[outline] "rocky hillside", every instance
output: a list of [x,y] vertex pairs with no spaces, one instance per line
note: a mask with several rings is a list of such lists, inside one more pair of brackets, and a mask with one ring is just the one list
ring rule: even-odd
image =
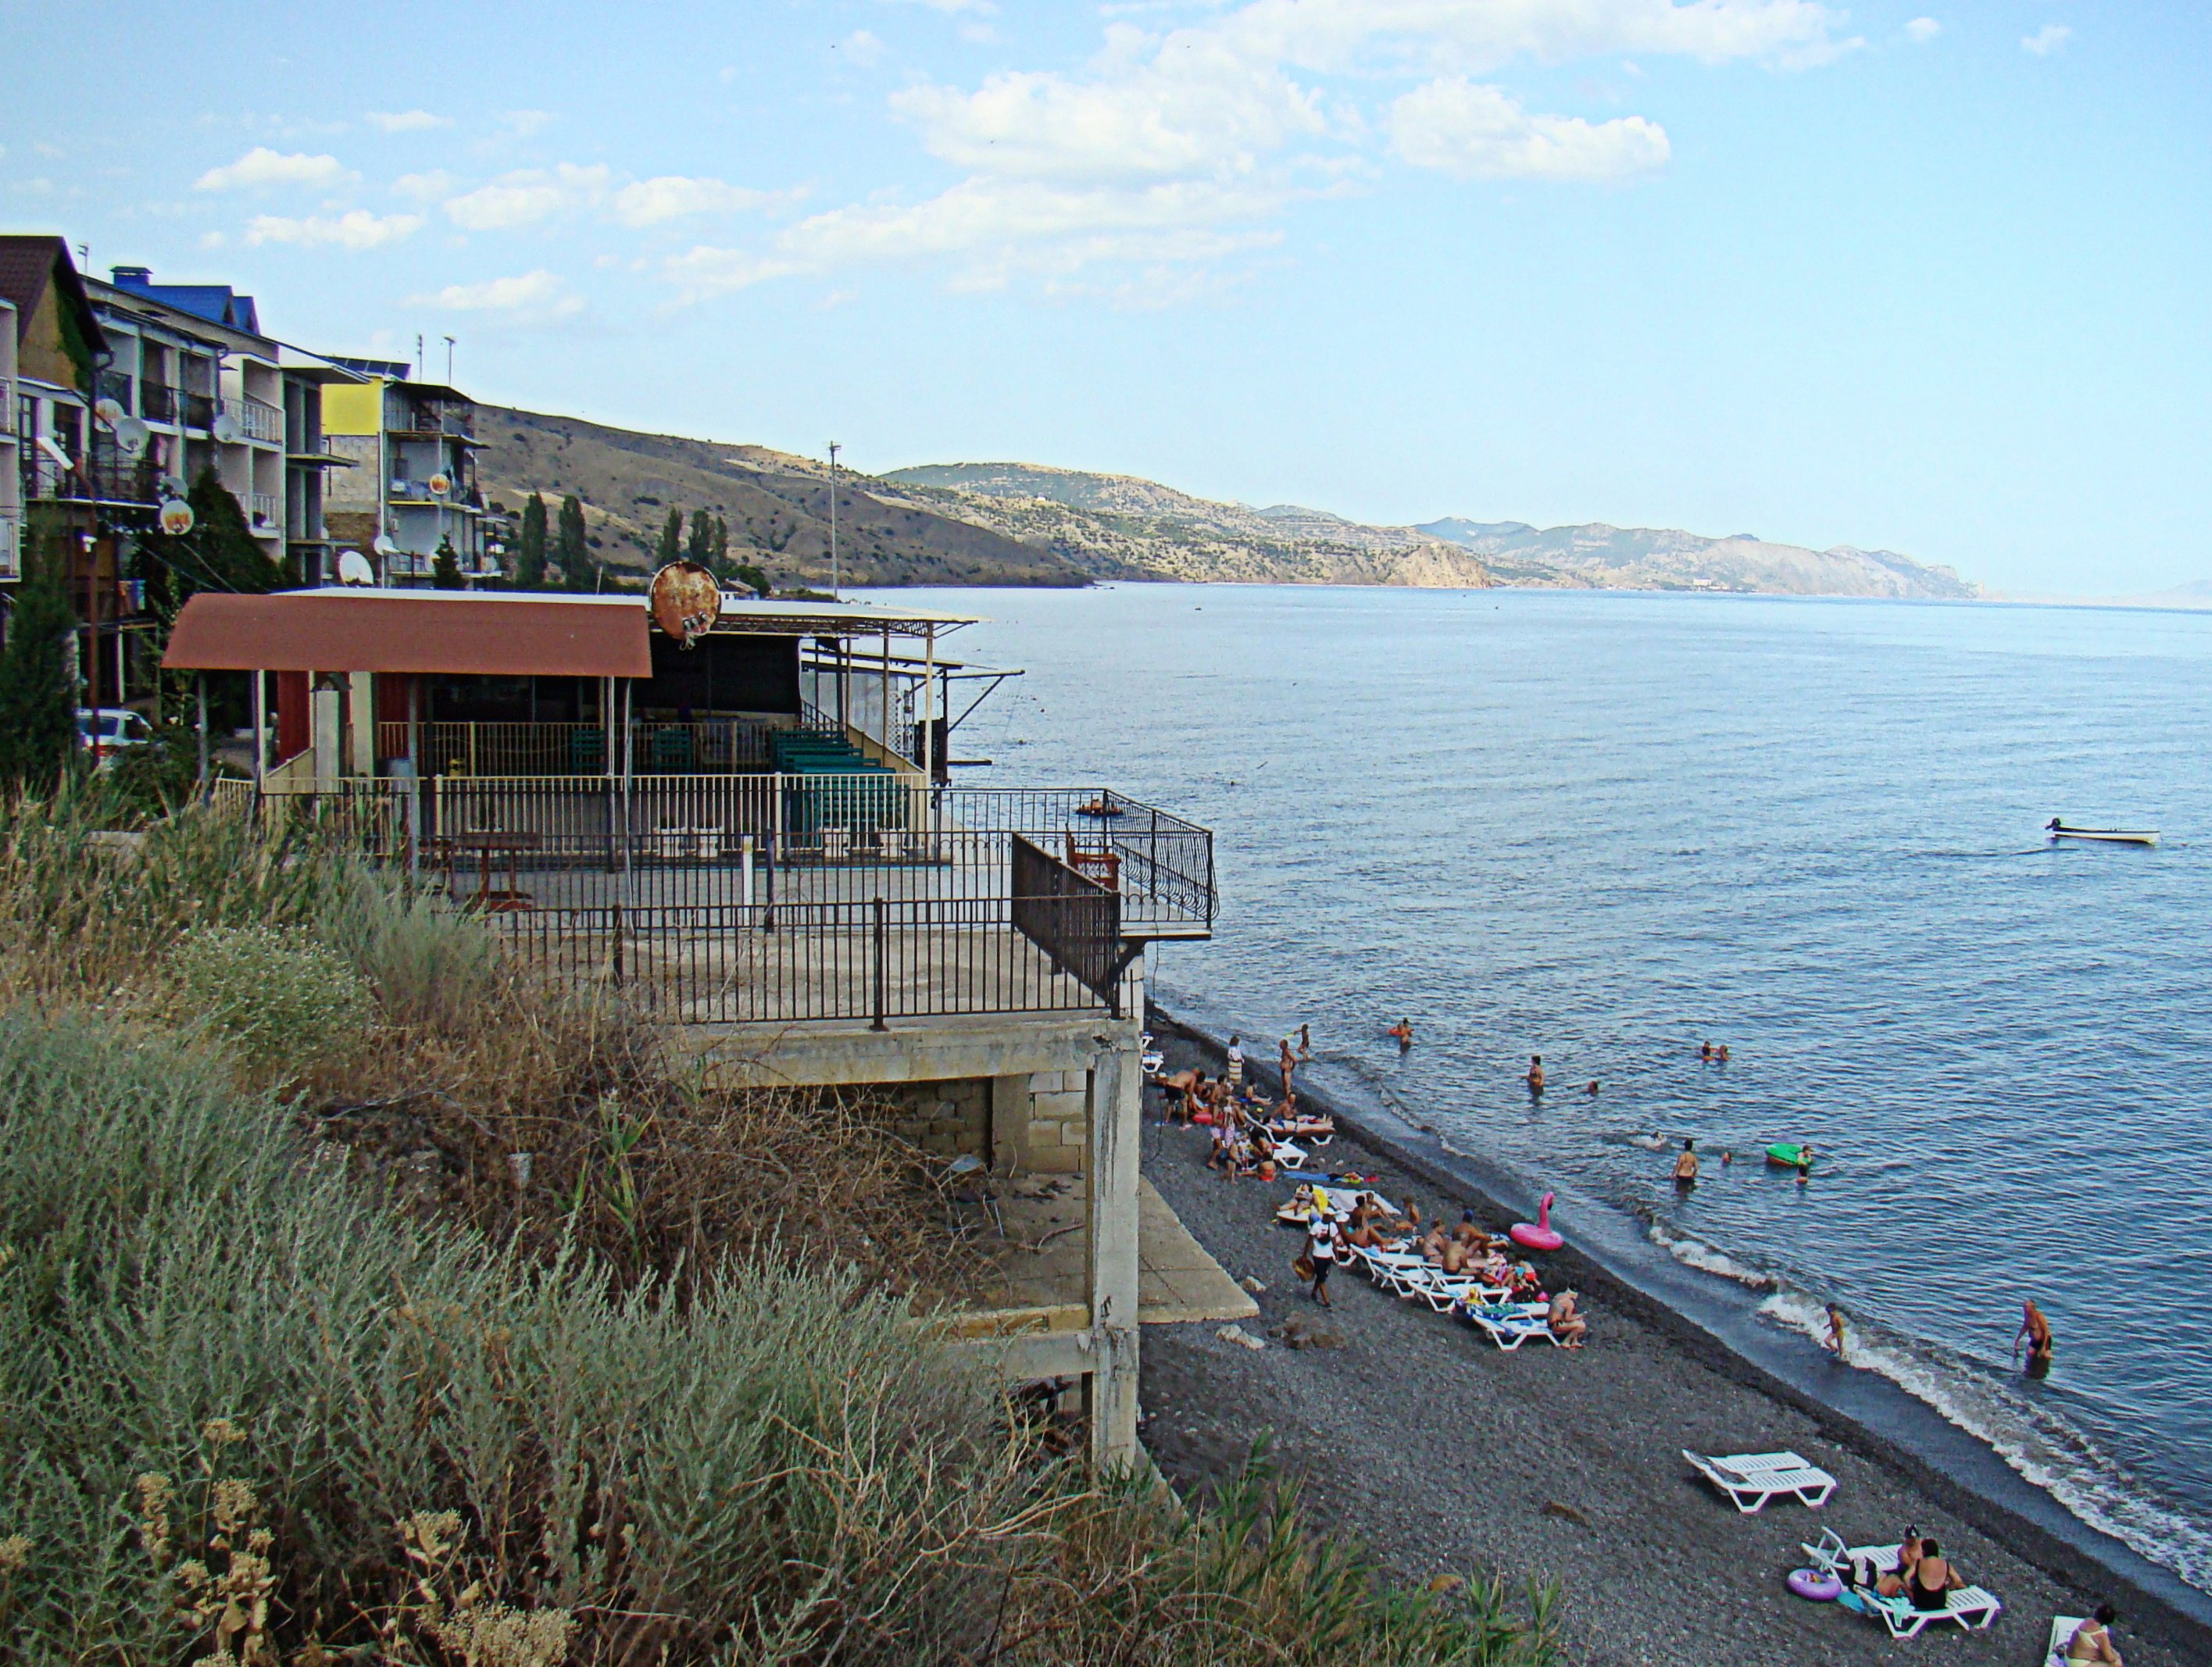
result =
[[[778,587],[826,587],[830,579],[828,479],[823,464],[764,448],[632,432],[572,418],[485,405],[477,409],[481,481],[488,497],[515,511],[532,491],[580,496],[599,559],[622,568],[644,573],[668,508],[704,508],[727,522],[732,560],[759,564]],[[949,517],[926,505],[878,496],[867,478],[841,472],[837,504],[842,578],[846,585],[1071,585],[1086,583],[1089,573],[1048,550],[969,518]]]
[[1013,464],[923,465],[881,476],[881,489],[945,515],[969,519],[1018,540],[1042,546],[1097,578],[1132,577],[1206,582],[1360,584],[1468,588],[1492,583],[1486,562],[1451,543],[1412,529],[1368,527],[1321,512],[1282,506],[1263,511],[1196,498],[1139,478]]
[[1693,589],[1765,593],[1911,598],[1971,598],[1981,591],[1949,567],[1924,564],[1899,554],[1840,546],[1820,551],[1765,541],[1747,533],[1717,539],[1677,530],[1618,528],[1600,523],[1541,530],[1518,522],[1480,523],[1454,518],[1425,524],[1413,530],[1449,541],[1484,558],[1504,583],[1583,585],[1595,588]]

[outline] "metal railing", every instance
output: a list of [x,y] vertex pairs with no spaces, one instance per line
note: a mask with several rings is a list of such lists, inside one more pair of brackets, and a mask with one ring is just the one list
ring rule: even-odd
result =
[[111,441],[95,440],[90,453],[66,470],[39,446],[23,446],[20,466],[21,492],[27,501],[50,500],[150,506],[159,502],[159,470],[149,451],[134,460],[123,455]]
[[277,528],[282,511],[280,500],[274,494],[254,492],[250,494],[250,510],[252,522],[256,528],[274,530]]
[[[1127,962],[1146,938],[1204,934],[1213,913],[1210,833],[1102,790],[941,789],[884,774],[829,777],[754,775],[315,780],[310,769],[285,767],[257,801],[252,784],[217,784],[223,803],[334,829],[374,858],[406,864],[439,886],[455,905],[480,913],[523,961],[562,979],[622,986],[645,1010],[679,1021],[751,1022],[1115,1009]],[[1131,826],[1101,835],[1101,822]]]
[[284,415],[280,407],[252,397],[220,401],[220,410],[234,418],[245,438],[252,440],[282,445],[284,436]]
[[13,578],[20,573],[20,527],[16,518],[9,515],[0,515],[0,577]]
[[180,397],[177,391],[165,384],[146,381],[138,385],[139,415],[147,420],[171,423],[176,420]]
[[[378,724],[379,759],[412,757],[422,775],[520,776],[600,775],[622,767],[619,730],[610,761],[608,728],[597,723],[427,722],[414,724],[388,721]],[[771,761],[769,737],[776,725],[763,720],[732,718],[637,724],[631,737],[631,769],[645,773],[721,772],[766,767]]]

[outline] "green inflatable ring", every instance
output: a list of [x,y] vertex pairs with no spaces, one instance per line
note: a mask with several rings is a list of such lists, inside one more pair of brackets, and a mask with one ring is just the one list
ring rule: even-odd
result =
[[1808,1167],[1814,1161],[1814,1154],[1808,1146],[1798,1143],[1778,1143],[1765,1148],[1765,1157],[1770,1163],[1792,1168]]

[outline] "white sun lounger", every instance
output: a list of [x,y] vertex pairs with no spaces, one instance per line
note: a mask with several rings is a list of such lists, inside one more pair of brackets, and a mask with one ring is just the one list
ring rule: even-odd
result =
[[1966,1628],[1987,1629],[2002,1608],[1996,1596],[1978,1586],[1968,1586],[1948,1592],[1943,1610],[1918,1609],[1904,1594],[1886,1597],[1867,1587],[1847,1588],[1838,1600],[1841,1605],[1881,1620],[1893,1641],[1915,1637],[1929,1624],[1948,1622]]
[[2068,1659],[2065,1653],[2075,1633],[2085,1622],[2085,1617],[2061,1616],[2053,1617],[2045,1660],[2045,1667],[2068,1667]]
[[1462,1302],[1496,1303],[1504,1300],[1510,1293],[1471,1278],[1449,1276],[1425,1265],[1419,1270],[1408,1270],[1393,1281],[1394,1286],[1407,1299],[1425,1301],[1434,1311],[1445,1313]]
[[1479,1305],[1462,1305],[1459,1310],[1502,1350],[1510,1353],[1532,1338],[1540,1338],[1559,1347],[1559,1338],[1552,1332],[1545,1312],[1527,1312],[1519,1306],[1488,1307]]
[[1774,1497],[1788,1494],[1813,1509],[1823,1505],[1837,1484],[1834,1478],[1792,1452],[1711,1458],[1683,1450],[1684,1459],[1728,1496],[1741,1514],[1755,1513]]
[[1379,1285],[1391,1286],[1395,1276],[1425,1265],[1425,1259],[1417,1252],[1392,1252],[1354,1246],[1352,1249],[1372,1280]]

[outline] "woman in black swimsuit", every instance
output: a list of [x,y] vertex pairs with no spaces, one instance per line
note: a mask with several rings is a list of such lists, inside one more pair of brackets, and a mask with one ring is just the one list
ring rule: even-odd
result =
[[1942,1612],[1948,1609],[1950,1591],[1960,1585],[1955,1572],[1942,1555],[1937,1543],[1931,1539],[1923,1540],[1921,1556],[1908,1574],[1905,1584],[1906,1596],[1916,1610]]

